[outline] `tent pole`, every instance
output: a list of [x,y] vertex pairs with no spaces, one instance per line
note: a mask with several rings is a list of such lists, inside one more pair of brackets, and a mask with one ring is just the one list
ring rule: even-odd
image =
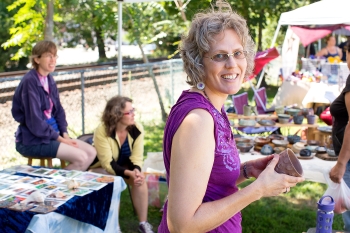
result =
[[[279,22],[278,25],[275,31],[273,39],[271,43],[271,44],[270,48],[274,47],[275,42],[276,42],[279,31],[281,26]],[[262,70],[259,78],[257,84],[257,89],[259,89],[264,75],[265,73],[265,65]]]
[[118,95],[122,95],[122,1],[118,1]]
[[249,83],[254,93],[253,100],[255,95],[256,96],[258,100],[261,105],[262,106],[263,106],[265,112],[266,110],[265,106],[257,92],[255,88],[254,87],[254,86],[251,81],[252,80],[248,80]]

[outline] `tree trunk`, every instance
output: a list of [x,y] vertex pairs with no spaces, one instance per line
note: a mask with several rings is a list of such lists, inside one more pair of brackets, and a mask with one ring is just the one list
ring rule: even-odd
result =
[[54,7],[53,0],[49,0],[47,4],[47,14],[45,20],[45,24],[44,39],[52,41],[53,39],[53,21]]
[[184,10],[182,7],[183,7],[183,3],[182,0],[176,0],[174,1],[176,5],[181,13],[181,15],[182,19],[186,22],[187,20]]
[[[160,92],[155,76],[151,67],[149,67],[148,70],[149,74],[152,79],[156,92],[158,97],[161,110],[162,120],[165,124],[167,118],[167,114],[165,110],[164,106]],[[142,45],[138,40],[137,43],[139,47],[142,54],[143,59],[144,63],[149,63],[148,57],[146,55],[143,50]]]
[[[263,21],[259,20],[258,29],[258,51],[263,51],[262,44],[262,31],[263,29],[262,22]],[[260,15],[261,16],[263,16],[264,12],[265,11],[261,10]]]
[[107,58],[106,55],[105,49],[104,42],[102,35],[102,30],[99,28],[95,28],[96,36],[96,41],[98,49],[99,55],[99,59]]

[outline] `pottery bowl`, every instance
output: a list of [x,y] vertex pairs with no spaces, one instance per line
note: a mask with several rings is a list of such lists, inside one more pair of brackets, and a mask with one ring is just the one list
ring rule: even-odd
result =
[[302,124],[303,120],[304,120],[304,116],[302,115],[295,115],[297,116],[293,116],[293,120],[295,124]]
[[293,152],[298,154],[300,151],[301,150],[305,148],[304,143],[300,142],[296,142],[298,143],[293,144],[292,148],[291,148]]
[[286,146],[290,143],[286,140],[272,140],[272,143],[276,145],[278,147],[288,147]]
[[288,135],[287,138],[288,142],[292,144],[299,142],[300,142],[301,138],[300,136],[296,135]]
[[300,150],[299,154],[301,155],[299,156],[307,157],[311,156],[311,151],[308,149],[302,149],[303,150]]
[[288,108],[290,109],[286,109],[285,112],[290,115],[293,116],[294,116],[298,115],[301,110],[302,109]]
[[250,139],[246,138],[235,138],[235,140],[236,144],[241,143],[252,143],[254,142]]
[[327,153],[327,151],[325,147],[323,147],[321,146],[317,148],[316,151],[318,154],[323,154]]
[[284,140],[284,136],[277,134],[272,134],[267,137],[270,138],[271,142],[273,140]]
[[270,138],[260,137],[256,137],[254,141],[255,145],[259,146],[263,146],[269,143],[270,143],[271,139],[270,141]]
[[241,152],[246,153],[244,152],[249,152],[254,145],[252,144],[254,143],[239,143],[236,145],[237,147],[240,151]]
[[319,145],[319,141],[315,140],[307,140],[307,145],[316,145],[314,146],[318,145],[317,146]]
[[270,155],[274,152],[273,148],[269,145],[264,145],[261,150],[262,151],[260,151],[262,155]]
[[242,126],[254,126],[256,125],[256,121],[255,120],[251,120],[247,119],[248,120],[244,119],[240,119],[239,121],[239,125]]
[[290,118],[290,115],[286,114],[278,114],[278,119],[279,123],[284,124],[288,123]]
[[287,148],[283,147],[274,147],[274,151],[277,155],[278,154],[285,150]]
[[288,114],[278,114],[278,118],[281,118],[290,119],[290,115]]
[[326,150],[328,155],[332,157],[336,157],[335,151],[332,149],[328,149]]
[[304,147],[312,152],[316,152],[316,151],[318,147],[318,145],[306,145],[308,146]]

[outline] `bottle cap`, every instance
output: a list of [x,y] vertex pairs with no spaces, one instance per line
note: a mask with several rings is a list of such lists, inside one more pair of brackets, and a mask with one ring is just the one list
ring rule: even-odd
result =
[[329,211],[333,211],[334,209],[335,204],[334,200],[331,196],[327,195],[323,196],[317,203],[318,205],[318,209],[329,212]]

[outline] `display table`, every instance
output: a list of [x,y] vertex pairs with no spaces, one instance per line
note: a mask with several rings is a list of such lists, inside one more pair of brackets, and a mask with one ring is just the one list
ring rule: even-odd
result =
[[[328,161],[320,159],[316,157],[312,158],[314,159],[299,159],[300,162],[302,166],[304,174],[302,175],[304,176],[306,180],[315,182],[326,183],[326,181],[324,177],[324,174],[329,172],[331,168],[335,165],[336,161]],[[241,163],[263,157],[265,157],[265,156],[258,152],[254,151],[250,152],[244,153],[240,153],[240,157]]]
[[[276,123],[276,124],[272,126],[267,126],[270,127],[297,127],[301,128],[304,127],[308,128],[307,133],[307,139],[310,140],[317,140],[318,138],[317,127],[318,127],[317,123],[313,124],[302,124],[286,123],[282,124],[280,123]],[[247,116],[228,113],[228,117],[231,122],[232,119],[231,126],[234,127],[247,127],[238,124],[233,120],[242,119],[248,119],[257,120],[264,119],[273,120],[277,119],[277,115],[265,115],[267,114],[261,115],[255,115]],[[247,126],[250,127],[267,127],[256,122],[255,126]],[[315,122],[317,122],[317,119],[315,119]]]
[[336,85],[321,83],[312,83],[307,93],[304,97],[302,101],[302,106],[309,108],[313,107],[314,102],[315,103],[320,103],[324,104],[329,105],[338,97],[342,89],[338,86],[340,85]]
[[110,183],[101,189],[81,197],[79,196],[75,196],[59,207],[53,212],[46,214],[38,214],[29,211],[19,212],[14,211],[4,208],[0,209],[0,232],[12,233],[27,232],[25,233],[54,232],[115,232],[115,230],[118,225],[119,205],[121,192],[126,188],[126,184],[122,178],[116,176],[113,183]]

